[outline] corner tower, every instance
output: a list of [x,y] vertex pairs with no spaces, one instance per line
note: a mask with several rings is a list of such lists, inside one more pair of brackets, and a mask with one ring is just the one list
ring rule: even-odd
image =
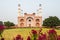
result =
[[20,3],[19,5],[18,3],[18,27],[20,27],[20,17],[22,17],[22,13],[20,12],[22,12],[21,7]]
[[39,4],[39,9],[37,11],[37,16],[42,16],[42,4]]
[[18,4],[18,17],[23,15],[22,14],[21,6],[22,5]]

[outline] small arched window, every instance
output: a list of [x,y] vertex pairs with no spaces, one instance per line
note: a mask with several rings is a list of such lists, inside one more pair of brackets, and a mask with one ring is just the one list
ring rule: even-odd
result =
[[24,19],[21,19],[20,22],[24,22]]
[[40,20],[38,19],[36,19],[36,22],[40,22]]

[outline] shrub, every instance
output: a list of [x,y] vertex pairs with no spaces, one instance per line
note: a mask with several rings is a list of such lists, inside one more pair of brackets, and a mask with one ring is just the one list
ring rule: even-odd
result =
[[53,29],[48,30],[48,31],[47,35],[46,33],[42,33],[42,29],[38,30],[40,31],[32,30],[31,33],[33,34],[29,34],[32,36],[28,36],[27,40],[60,40],[60,35],[57,35],[57,32]]
[[38,40],[47,40],[47,36],[45,32],[43,35],[42,30],[41,28],[40,31],[39,29],[37,36],[38,34]]
[[57,32],[53,29],[52,29],[48,31],[48,35],[50,40],[57,40]]
[[[27,37],[27,40],[60,40],[60,35],[57,35],[57,31],[56,33],[55,29],[51,29],[47,31],[49,32],[45,33],[42,33],[42,29],[38,30],[40,31],[35,30],[31,30],[31,34],[29,31],[30,35],[30,36]],[[17,35],[13,40],[22,40],[24,39],[20,36],[22,35]]]
[[1,33],[2,35],[4,28],[4,26],[2,25],[0,25],[0,36],[2,37]]
[[42,38],[39,34],[38,40],[42,40]]
[[31,31],[32,35],[32,40],[37,40],[37,31],[36,30],[33,30]]
[[37,32],[36,30],[32,30],[32,34],[34,35],[38,33]]
[[58,35],[57,38],[57,40],[60,40],[60,35]]
[[28,35],[27,40],[31,40],[30,35],[29,37]]
[[14,40],[22,40],[24,39],[20,36],[22,35],[17,35],[15,39],[14,37]]

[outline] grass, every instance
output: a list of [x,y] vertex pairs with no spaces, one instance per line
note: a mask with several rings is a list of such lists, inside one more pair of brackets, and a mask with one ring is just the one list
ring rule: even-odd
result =
[[[15,38],[17,34],[19,34],[24,38],[22,39],[26,40],[28,35],[30,35],[29,32],[31,32],[32,29],[39,30],[41,28],[19,28],[15,29],[5,29],[3,33],[4,34],[2,34],[5,39],[6,40],[13,40],[14,36]],[[48,31],[50,29],[48,28],[42,28],[43,30],[42,31],[43,33]],[[58,30],[56,29],[58,35],[60,35],[60,30]]]

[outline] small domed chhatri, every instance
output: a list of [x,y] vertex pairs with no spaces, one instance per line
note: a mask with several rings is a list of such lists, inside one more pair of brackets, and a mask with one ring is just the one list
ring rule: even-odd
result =
[[42,8],[40,3],[39,8],[37,12],[38,13],[31,13],[33,14],[28,13],[24,13],[24,14],[21,13],[21,9],[19,5],[21,4],[18,4],[18,27],[41,27],[42,25],[42,14],[41,16],[42,12]]

